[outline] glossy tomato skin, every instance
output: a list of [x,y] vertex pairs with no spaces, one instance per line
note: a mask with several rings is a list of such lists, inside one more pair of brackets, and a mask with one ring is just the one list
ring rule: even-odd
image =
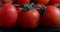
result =
[[23,11],[19,13],[18,18],[19,27],[22,28],[37,28],[38,24],[39,24],[40,16],[39,12],[35,9],[34,9],[24,12]]
[[50,4],[60,4],[60,0],[50,0],[49,3]]
[[23,8],[17,7],[16,8],[18,13],[20,13],[21,12]]
[[32,0],[36,3],[41,3],[45,5],[49,3],[49,0]]
[[43,16],[42,15],[42,20],[43,26],[52,27],[60,26],[60,10],[54,6],[48,6]]
[[17,17],[17,11],[15,7],[11,4],[7,3],[5,3],[2,8],[0,12],[0,26],[2,23],[2,26],[7,28],[11,27],[16,23]]
[[16,0],[16,3],[20,5],[26,4],[30,3],[30,0]]

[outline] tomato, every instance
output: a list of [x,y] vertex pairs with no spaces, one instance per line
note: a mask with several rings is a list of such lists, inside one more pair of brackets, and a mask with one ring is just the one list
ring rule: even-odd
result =
[[52,27],[60,26],[60,9],[55,6],[49,6],[45,9],[47,10],[45,11],[43,16],[42,14],[42,20],[43,26]]
[[49,3],[50,4],[60,4],[60,0],[50,0]]
[[9,3],[11,2],[11,0],[7,0],[4,2]]
[[20,5],[26,4],[30,3],[30,0],[16,0],[16,3]]
[[7,3],[5,3],[2,7],[0,11],[0,26],[2,26],[8,28],[14,26],[15,22],[16,24],[17,16],[17,11],[15,7],[11,4]]
[[22,11],[22,8],[18,7],[16,8],[18,13]]
[[60,4],[53,4],[53,6],[57,6],[55,7],[60,8]]
[[36,3],[41,3],[45,5],[49,3],[49,0],[32,0]]
[[22,9],[20,6],[22,5],[15,4],[14,5],[16,8],[18,13],[23,10]]
[[38,24],[39,24],[40,16],[39,12],[35,9],[30,9],[32,10],[25,11],[21,11],[18,15],[18,24],[20,28],[37,28]]
[[15,0],[5,0],[6,4],[7,3],[15,2]]
[[41,7],[45,5],[43,4],[37,4],[37,6]]
[[0,0],[0,5],[2,2],[2,0]]

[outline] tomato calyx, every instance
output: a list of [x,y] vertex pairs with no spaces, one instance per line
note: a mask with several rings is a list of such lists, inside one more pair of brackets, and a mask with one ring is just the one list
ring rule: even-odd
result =
[[46,6],[42,6],[41,8],[40,6],[41,14],[42,15],[44,15],[44,13],[46,10]]
[[28,11],[32,9],[32,6],[28,4],[24,4],[26,5],[23,5],[23,11]]
[[33,9],[33,3],[29,4],[25,4],[20,6],[16,6],[16,7],[20,7],[24,9],[21,10],[24,12],[30,11],[29,10]]
[[43,15],[46,9],[46,6],[39,6],[41,7],[37,6],[39,5],[33,4],[33,8],[38,9],[36,10],[41,11],[41,15]]

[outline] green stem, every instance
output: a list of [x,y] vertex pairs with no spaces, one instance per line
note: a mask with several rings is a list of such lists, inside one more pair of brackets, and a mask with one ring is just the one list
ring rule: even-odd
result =
[[26,5],[23,5],[23,11],[28,11],[32,9],[32,5],[28,4],[24,4]]

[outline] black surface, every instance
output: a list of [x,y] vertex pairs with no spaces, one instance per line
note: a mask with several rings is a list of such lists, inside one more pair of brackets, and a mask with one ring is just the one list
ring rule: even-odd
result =
[[27,28],[23,29],[14,27],[15,28],[8,28],[10,29],[6,28],[0,28],[0,32],[60,32],[60,27],[42,27],[35,29],[36,28],[30,29],[32,28]]

